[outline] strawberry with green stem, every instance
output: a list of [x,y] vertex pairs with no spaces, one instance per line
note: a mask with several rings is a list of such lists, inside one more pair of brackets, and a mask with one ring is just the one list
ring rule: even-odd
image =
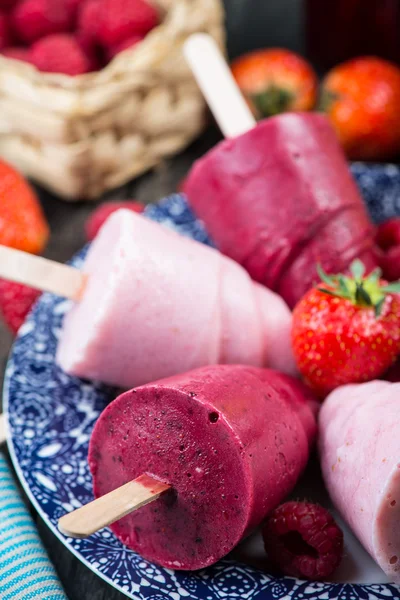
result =
[[309,291],[297,305],[293,311],[292,344],[298,368],[306,381],[320,397],[324,397],[335,388],[341,385],[372,380],[383,374],[395,361],[400,352],[400,281],[388,284],[381,280],[381,272],[378,268],[366,276],[364,265],[357,259],[350,267],[351,276],[343,275],[328,275],[318,266],[318,272],[321,279],[321,284]]

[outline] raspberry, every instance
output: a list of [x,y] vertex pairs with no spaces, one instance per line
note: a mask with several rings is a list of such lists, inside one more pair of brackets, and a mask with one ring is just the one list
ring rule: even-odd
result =
[[143,212],[144,205],[135,201],[125,201],[123,202],[107,202],[99,206],[89,217],[85,226],[86,236],[89,241],[92,241],[95,237],[103,224],[112,213],[119,209],[123,208],[139,213]]
[[0,0],[0,9],[8,11],[10,9],[14,7],[14,6],[17,2],[17,0]]
[[0,12],[0,49],[2,49],[6,47],[10,44],[11,40],[10,39],[10,31],[9,20],[8,16],[4,13]]
[[285,575],[314,580],[321,580],[330,576],[338,566],[343,554],[343,534],[328,511],[319,505],[303,502],[287,502],[271,513],[263,529],[263,535],[265,547],[271,562],[277,566]]
[[400,357],[384,375],[383,378],[384,379],[393,383],[399,383],[400,381]]
[[109,49],[107,53],[108,60],[110,60],[123,51],[132,48],[142,41],[145,36],[141,35],[135,35],[125,40],[121,43],[117,44]]
[[159,23],[159,19],[157,11],[153,6],[144,0],[99,0],[99,28],[98,33],[100,41],[106,46],[112,47],[135,35],[145,35]]
[[75,23],[79,8],[82,2],[82,0],[65,0],[65,4],[67,9],[70,21],[70,23]]
[[66,32],[72,27],[71,17],[71,13],[68,9],[65,0],[23,0],[16,8],[13,14],[13,20],[14,28],[19,38],[29,44],[45,36],[52,34]]
[[393,218],[380,225],[377,229],[376,238],[376,242],[382,251],[379,255],[379,262],[385,279],[389,281],[397,281],[400,277],[400,218]]
[[33,304],[42,292],[24,285],[0,279],[0,310],[5,322],[12,332],[16,334],[30,310]]
[[99,0],[85,0],[80,7],[78,15],[78,22],[77,33],[79,41],[84,49],[87,51],[93,50],[96,46],[98,42],[99,14]]
[[4,48],[1,52],[2,55],[9,58],[26,62],[30,62],[29,56],[29,52],[26,48],[20,47],[14,46],[16,47],[10,47]]
[[78,42],[72,35],[66,34],[55,34],[46,37],[36,42],[31,48],[30,57],[31,62],[40,70],[45,72],[60,73],[73,76],[89,72],[92,66],[90,59],[86,56]]

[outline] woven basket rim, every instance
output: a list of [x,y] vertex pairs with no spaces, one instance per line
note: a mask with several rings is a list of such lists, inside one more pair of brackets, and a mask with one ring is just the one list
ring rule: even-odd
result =
[[165,15],[160,24],[151,30],[139,44],[131,49],[126,49],[117,55],[103,68],[97,71],[74,76],[63,74],[42,72],[33,65],[19,60],[0,55],[0,66],[6,67],[23,76],[36,81],[39,85],[75,90],[82,90],[104,84],[118,77],[122,73],[126,73],[129,62],[139,60],[144,68],[154,64],[154,58],[155,54],[162,57],[164,53],[162,47],[167,51],[170,45],[178,36],[170,34],[171,26],[176,14],[182,7],[188,5],[188,0],[172,0],[168,7],[164,7],[162,1],[150,0]]

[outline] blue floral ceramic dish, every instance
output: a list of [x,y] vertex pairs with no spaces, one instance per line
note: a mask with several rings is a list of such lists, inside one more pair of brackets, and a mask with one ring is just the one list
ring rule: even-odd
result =
[[[58,532],[57,521],[60,516],[92,499],[91,478],[87,462],[88,443],[93,426],[102,409],[115,395],[115,391],[102,385],[69,377],[55,365],[55,352],[64,314],[68,307],[68,301],[45,293],[21,330],[13,348],[7,368],[4,398],[10,435],[9,446],[13,461],[26,492],[40,514],[53,531],[76,556],[101,577],[130,597],[139,600],[232,600],[239,598],[250,600],[386,600],[400,598],[400,587],[386,583],[370,584],[316,583],[276,577],[231,559],[223,560],[213,567],[197,573],[177,572],[161,568],[147,562],[123,546],[107,528],[84,540],[66,538]],[[374,220],[380,221],[400,213],[400,170],[393,166],[367,166],[356,164],[352,167]],[[203,243],[211,244],[205,230],[188,208],[183,196],[174,195],[146,209],[147,216]],[[85,250],[72,261],[77,267],[84,257]]]

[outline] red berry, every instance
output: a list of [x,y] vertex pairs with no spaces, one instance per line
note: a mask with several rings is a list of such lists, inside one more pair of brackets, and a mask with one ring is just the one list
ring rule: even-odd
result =
[[89,217],[85,226],[86,236],[89,241],[92,241],[96,236],[101,227],[111,214],[122,208],[130,210],[137,213],[142,213],[144,209],[144,205],[142,203],[135,201],[124,201],[122,202],[107,202],[99,206]]
[[0,311],[7,325],[15,335],[24,321],[32,306],[42,292],[35,289],[19,284],[0,279]]
[[385,374],[384,373],[383,379],[395,383],[400,382],[400,357]]
[[46,37],[38,41],[32,46],[30,54],[30,60],[39,70],[44,72],[61,73],[72,76],[86,73],[90,71],[92,66],[90,59],[86,56],[78,42],[72,35],[66,34],[55,34]]
[[353,277],[341,275],[333,276],[323,275],[324,283],[308,292],[293,310],[292,345],[298,368],[309,385],[322,398],[338,386],[372,380],[380,376],[392,365],[400,351],[400,284],[394,283],[387,287],[384,281],[379,281],[379,270],[365,277],[362,263],[355,261],[351,267]]
[[65,3],[68,11],[70,22],[70,23],[74,24],[78,13],[79,8],[80,4],[81,6],[82,0],[65,0]]
[[7,11],[15,6],[18,0],[0,0],[0,8],[1,10],[5,10]]
[[379,263],[383,272],[383,277],[389,281],[394,281],[400,278],[400,218],[394,218],[387,221],[378,227],[376,235],[376,241],[382,252],[379,257]]
[[132,48],[142,41],[145,36],[141,35],[135,35],[125,40],[121,43],[117,44],[109,49],[107,53],[108,60],[112,60],[115,56],[127,49]]
[[4,48],[1,52],[2,55],[13,59],[22,61],[26,62],[30,62],[29,50],[23,47],[19,47],[15,46],[16,47],[12,47]]
[[85,50],[93,50],[96,46],[98,42],[99,14],[99,0],[85,0],[81,5],[79,9],[78,18],[77,34],[80,42]]
[[10,29],[9,16],[4,13],[0,12],[0,50],[7,47],[11,42]]
[[263,529],[263,537],[266,550],[270,559],[285,575],[314,580],[322,580],[330,577],[340,563],[343,553],[343,533],[327,510],[318,505],[304,502],[287,502],[276,509],[269,517]]
[[159,23],[159,17],[157,11],[154,6],[144,0],[99,0],[99,28],[98,32],[99,38],[105,46],[112,47],[135,35],[145,35]]
[[68,9],[65,0],[22,0],[13,13],[13,20],[14,28],[19,38],[29,44],[47,35],[69,31],[72,25],[71,17],[71,13]]

